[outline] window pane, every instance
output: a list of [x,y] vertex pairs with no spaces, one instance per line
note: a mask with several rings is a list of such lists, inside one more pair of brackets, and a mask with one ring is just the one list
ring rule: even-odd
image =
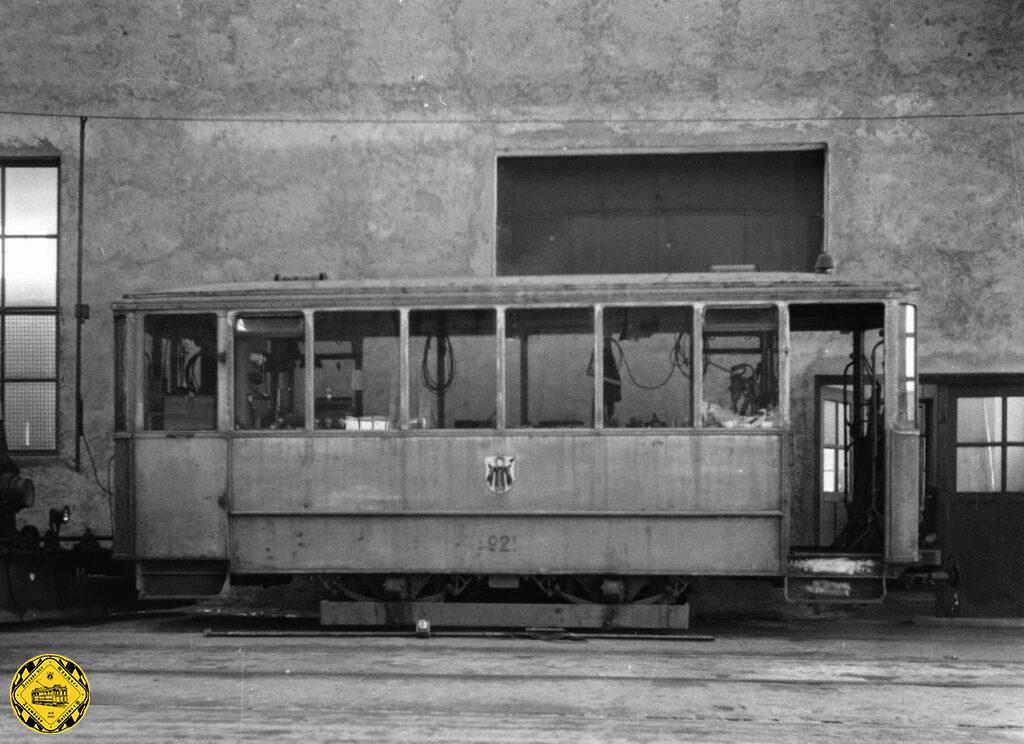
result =
[[55,359],[56,318],[51,315],[10,315],[5,318],[6,347],[5,362],[5,374],[7,378],[51,378],[56,376]]
[[916,374],[916,346],[915,337],[905,337],[905,357],[904,376],[908,378],[914,378]]
[[844,450],[836,449],[836,484],[835,491],[840,492],[845,491],[846,479],[846,459],[848,455]]
[[822,400],[822,443],[826,445],[835,445],[837,442],[837,415],[839,406],[836,402],[828,400]]
[[916,334],[916,306],[907,304],[903,305],[904,313],[904,332],[907,334]]
[[315,404],[315,429],[335,429],[374,430],[397,428],[398,423],[400,358],[399,314],[395,312],[337,312],[315,314],[315,355],[314,378]]
[[[547,428],[592,426],[593,422],[593,311],[589,308],[563,309],[509,310],[506,317],[506,373],[507,427],[512,428]],[[606,374],[605,397],[614,396],[620,385]]]
[[998,397],[978,398],[970,398],[962,397],[957,399],[957,442],[997,442],[1002,440],[1002,398]]
[[822,489],[827,492],[832,492],[836,491],[836,450],[829,447],[822,448]]
[[235,328],[234,377],[235,401],[234,413],[236,429],[292,429],[305,427],[304,403],[304,323],[301,315],[281,316],[247,316],[238,318]]
[[605,426],[651,427],[662,426],[678,427],[692,425],[690,379],[692,313],[689,307],[665,307],[651,308],[631,307],[627,308],[606,308],[604,312],[605,376]]
[[917,406],[916,385],[914,381],[909,379],[904,382],[901,396],[901,412],[904,416],[907,423],[911,425],[915,425],[917,421]]
[[1024,397],[1007,397],[1007,440],[1017,442],[1024,441]]
[[703,427],[748,428],[768,427],[776,424],[778,393],[777,364],[777,315],[774,308],[758,309],[727,309],[711,308],[706,311],[703,336],[704,374]]
[[144,403],[145,429],[150,430],[207,430],[216,428],[217,354],[216,331],[216,318],[213,314],[201,315],[148,315],[144,324],[144,357],[146,380]]
[[1007,461],[1007,479],[1006,490],[1013,492],[1024,492],[1024,447],[1014,446],[1016,447],[1007,447],[1006,453]]
[[957,447],[957,466],[956,485],[957,491],[966,492],[992,492],[1001,490],[1001,447]]
[[415,311],[410,314],[410,413],[417,428],[492,428],[496,426],[496,324],[494,310],[464,310],[460,311]]
[[4,241],[5,249],[4,263],[6,299],[6,306],[56,306],[56,239],[8,239]]
[[55,425],[56,395],[56,382],[9,382],[4,385],[5,428],[9,446],[13,450],[53,450],[56,446]]
[[57,197],[58,193],[57,168],[53,167],[21,168],[10,167],[6,169],[6,211],[4,225],[5,235],[52,235],[57,233]]

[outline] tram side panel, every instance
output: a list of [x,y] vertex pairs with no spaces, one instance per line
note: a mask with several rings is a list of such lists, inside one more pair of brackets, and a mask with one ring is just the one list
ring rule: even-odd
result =
[[890,564],[905,565],[914,564],[919,558],[918,548],[920,509],[920,434],[916,431],[893,431],[890,435],[890,442],[888,446],[888,468],[889,496],[887,505],[886,546],[886,559]]
[[216,437],[191,438],[136,439],[136,489],[144,497],[136,499],[136,518],[140,526],[136,546],[139,557],[147,559],[161,558],[226,559],[225,493],[227,453],[225,439]]
[[[784,516],[780,488],[780,436],[776,433],[736,435],[691,433],[658,435],[592,436],[583,435],[471,436],[240,437],[233,439],[230,525],[232,569],[237,572],[414,573],[551,573],[780,575]],[[487,486],[485,460],[494,454],[515,459],[511,489],[497,494]]]
[[132,509],[135,528],[134,553],[137,569],[137,588],[143,596],[200,596],[219,593],[228,573],[226,490],[227,474],[227,440],[219,436],[173,437],[138,437],[134,439],[134,497]]

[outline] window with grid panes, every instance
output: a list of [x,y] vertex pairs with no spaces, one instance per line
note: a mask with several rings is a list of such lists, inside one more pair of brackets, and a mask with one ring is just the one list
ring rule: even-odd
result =
[[58,164],[54,161],[0,160],[0,358],[3,382],[0,386],[6,436],[11,450],[27,452],[52,452],[56,450],[57,343]]
[[1024,492],[1024,397],[1014,396],[971,397],[965,396],[957,398],[956,449],[956,491],[961,492]]
[[[825,398],[821,399],[821,472],[822,490],[828,493],[846,493],[846,485],[848,449],[848,422],[850,418],[850,405],[839,400]],[[825,395],[835,395],[835,390],[826,388]]]

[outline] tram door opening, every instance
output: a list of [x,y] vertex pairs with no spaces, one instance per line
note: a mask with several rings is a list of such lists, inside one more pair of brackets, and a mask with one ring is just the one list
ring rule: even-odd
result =
[[884,307],[879,304],[838,306],[791,306],[791,359],[792,485],[791,544],[794,550],[829,551],[848,553],[881,553],[884,549],[884,495],[886,469],[884,431],[884,345],[882,339]]

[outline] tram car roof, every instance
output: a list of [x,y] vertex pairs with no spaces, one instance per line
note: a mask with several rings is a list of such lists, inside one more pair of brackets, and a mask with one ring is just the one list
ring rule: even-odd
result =
[[915,299],[918,289],[915,285],[894,281],[808,273],[746,271],[673,274],[516,276],[341,280],[322,278],[286,277],[268,281],[207,284],[126,294],[122,299],[113,303],[114,310],[153,309],[212,309],[241,307],[257,309],[316,307],[443,307],[505,304],[672,303],[714,302],[760,303],[781,301],[804,302],[858,302]]

